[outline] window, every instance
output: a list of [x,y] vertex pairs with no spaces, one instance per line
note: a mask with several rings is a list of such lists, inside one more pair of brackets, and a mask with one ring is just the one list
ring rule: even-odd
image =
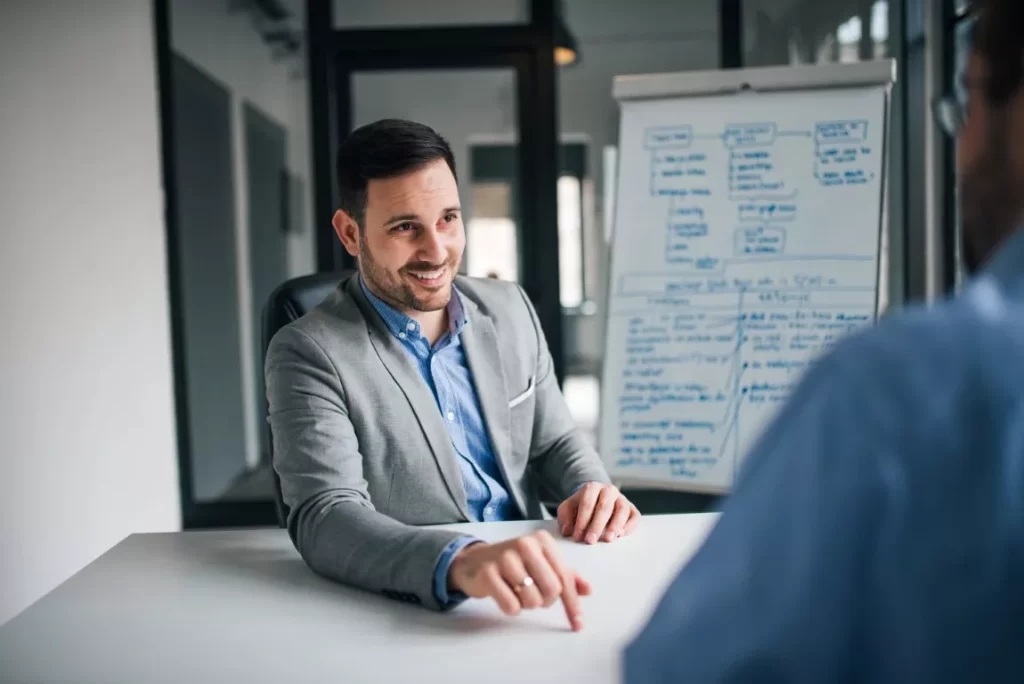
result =
[[467,241],[466,269],[469,276],[494,278],[514,282],[518,282],[518,239],[516,222],[513,217],[512,206],[512,188],[510,183],[494,181],[486,181],[472,184],[472,215],[466,223]]
[[860,0],[838,0],[830,3],[817,0],[801,0],[785,3],[774,0],[744,0],[745,66],[788,64],[867,61],[889,56],[889,31],[890,3],[886,0],[879,0],[867,6]]
[[334,29],[388,29],[484,25],[524,25],[530,22],[531,14],[529,0],[487,0],[483,2],[476,0],[434,0],[430,3],[419,0],[390,0],[386,2],[353,2],[349,0],[320,0],[324,2],[334,1]]
[[[501,144],[482,144],[471,146],[472,179],[471,198],[472,215],[467,222],[467,246],[466,269],[469,276],[518,281],[518,218],[515,214],[516,146]],[[585,175],[585,143],[567,143],[561,145],[559,175],[557,189],[559,246],[559,280],[560,300],[563,308],[577,310],[587,303],[587,291],[584,236],[585,200],[588,181]]]
[[581,179],[572,175],[561,175],[558,180],[557,193],[558,211],[560,300],[563,308],[577,308],[583,303],[584,293],[582,223],[582,188]]

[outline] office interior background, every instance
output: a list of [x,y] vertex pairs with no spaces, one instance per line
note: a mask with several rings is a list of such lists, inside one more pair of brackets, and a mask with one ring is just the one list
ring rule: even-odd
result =
[[[132,532],[275,524],[262,380],[261,310],[273,288],[293,276],[352,268],[329,226],[334,207],[332,157],[340,137],[355,127],[386,116],[429,123],[450,140],[456,153],[467,234],[466,274],[519,281],[538,309],[571,412],[596,444],[618,117],[610,86],[615,75],[895,58],[899,67],[892,112],[882,275],[883,304],[888,311],[950,294],[960,285],[953,150],[931,121],[930,101],[954,86],[966,47],[966,2],[943,0],[380,0],[182,0],[14,1],[0,7],[0,134],[3,170],[2,333],[0,440],[0,624]],[[637,490],[629,494],[645,512],[706,510],[715,503],[708,496]]]

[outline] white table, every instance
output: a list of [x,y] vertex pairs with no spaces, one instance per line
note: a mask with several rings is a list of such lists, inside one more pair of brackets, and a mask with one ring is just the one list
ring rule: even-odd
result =
[[[714,524],[715,514],[646,516],[634,535],[613,543],[590,546],[560,541],[565,560],[593,584],[594,594],[583,602],[585,630],[571,633],[561,606],[504,617],[490,601],[468,601],[449,613],[434,612],[342,586],[315,576],[305,567],[283,530],[205,531],[130,536],[0,629],[0,681],[7,682],[269,682],[384,682],[471,682],[479,684],[546,682],[599,684],[618,681],[620,650],[646,620],[665,587]],[[509,538],[553,523],[527,522],[453,526],[491,541]]]

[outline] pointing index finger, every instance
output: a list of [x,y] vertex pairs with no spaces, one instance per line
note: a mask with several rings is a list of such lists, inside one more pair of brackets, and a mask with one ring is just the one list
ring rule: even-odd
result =
[[555,544],[552,541],[543,545],[544,554],[555,573],[561,578],[562,590],[561,598],[568,620],[573,631],[579,631],[583,628],[582,617],[582,608],[577,586],[578,575],[567,567],[562,560]]

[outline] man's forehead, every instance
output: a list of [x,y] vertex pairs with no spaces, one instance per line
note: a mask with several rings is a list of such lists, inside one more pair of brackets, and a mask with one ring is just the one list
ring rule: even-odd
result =
[[444,160],[437,160],[407,173],[388,178],[374,179],[369,180],[367,184],[368,195],[381,197],[420,193],[432,193],[449,191],[457,186],[453,177]]
[[408,205],[422,205],[426,203],[449,203],[458,197],[456,189],[439,184],[433,185],[420,184],[382,183],[375,186],[373,182],[368,185],[367,204],[384,209]]
[[370,180],[367,186],[367,211],[375,214],[398,215],[405,217],[416,217],[433,220],[436,214],[459,204],[458,188],[446,164],[444,169],[423,168],[408,174],[391,178]]

